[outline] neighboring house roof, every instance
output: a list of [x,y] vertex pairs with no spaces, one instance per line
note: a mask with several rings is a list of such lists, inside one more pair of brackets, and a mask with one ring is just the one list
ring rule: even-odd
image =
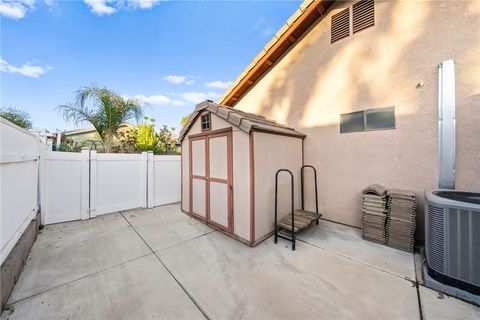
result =
[[318,0],[305,0],[300,6],[298,10],[293,14],[261,51],[236,79],[230,87],[218,101],[219,103],[230,106],[233,106],[255,83],[259,79],[278,61],[289,48],[295,44],[297,40],[301,37],[318,18],[322,17],[328,8],[334,1]]
[[179,141],[182,141],[190,128],[195,122],[200,114],[205,111],[209,111],[245,132],[248,133],[253,130],[280,134],[302,138],[307,136],[287,126],[283,125],[259,115],[238,110],[228,106],[218,104],[208,100],[196,105],[195,111],[191,114],[189,119],[181,131],[179,137]]
[[[62,133],[64,136],[68,136],[81,134],[93,132],[96,132],[96,129],[92,127],[93,128],[82,128],[71,130],[65,131]],[[120,128],[129,127],[133,127],[132,125],[128,124],[122,124],[121,126],[120,124]]]

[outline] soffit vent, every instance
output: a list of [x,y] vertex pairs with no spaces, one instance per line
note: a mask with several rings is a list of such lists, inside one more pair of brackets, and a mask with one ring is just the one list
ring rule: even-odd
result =
[[349,36],[350,32],[350,13],[349,8],[347,8],[336,14],[331,17],[331,44],[341,39]]
[[374,26],[375,22],[374,11],[374,0],[363,0],[353,4],[352,12],[352,16],[353,34],[369,27]]

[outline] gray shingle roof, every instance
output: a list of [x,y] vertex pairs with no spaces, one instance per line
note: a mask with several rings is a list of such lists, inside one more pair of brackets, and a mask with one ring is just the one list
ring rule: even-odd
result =
[[197,115],[206,110],[225,120],[248,134],[253,129],[275,133],[299,137],[300,139],[307,136],[299,132],[294,129],[271,120],[269,120],[262,116],[255,114],[246,112],[227,106],[218,104],[208,100],[206,101],[199,103],[196,107],[194,112],[190,116],[189,120],[182,129],[179,136],[179,141],[183,140],[186,134],[197,118]]

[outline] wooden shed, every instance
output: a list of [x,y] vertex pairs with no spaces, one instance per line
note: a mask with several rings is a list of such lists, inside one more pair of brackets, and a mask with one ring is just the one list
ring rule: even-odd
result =
[[[182,145],[182,210],[249,245],[255,245],[270,236],[274,229],[274,206],[275,174],[277,170],[283,168],[291,170],[294,176],[296,210],[299,206],[299,174],[303,159],[303,141],[305,135],[285,126],[255,114],[245,112],[209,101],[205,101],[197,105],[181,132],[179,138]],[[285,176],[280,181],[279,214],[287,214],[290,208],[290,182]]]

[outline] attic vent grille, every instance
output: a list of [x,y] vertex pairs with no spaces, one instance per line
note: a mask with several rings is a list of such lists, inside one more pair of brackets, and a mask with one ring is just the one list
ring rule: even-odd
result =
[[352,12],[353,28],[353,33],[355,33],[372,26],[374,26],[375,22],[374,11],[374,0],[363,0],[353,4]]
[[350,32],[350,13],[349,8],[347,8],[336,14],[331,17],[331,44],[341,39],[349,36]]

